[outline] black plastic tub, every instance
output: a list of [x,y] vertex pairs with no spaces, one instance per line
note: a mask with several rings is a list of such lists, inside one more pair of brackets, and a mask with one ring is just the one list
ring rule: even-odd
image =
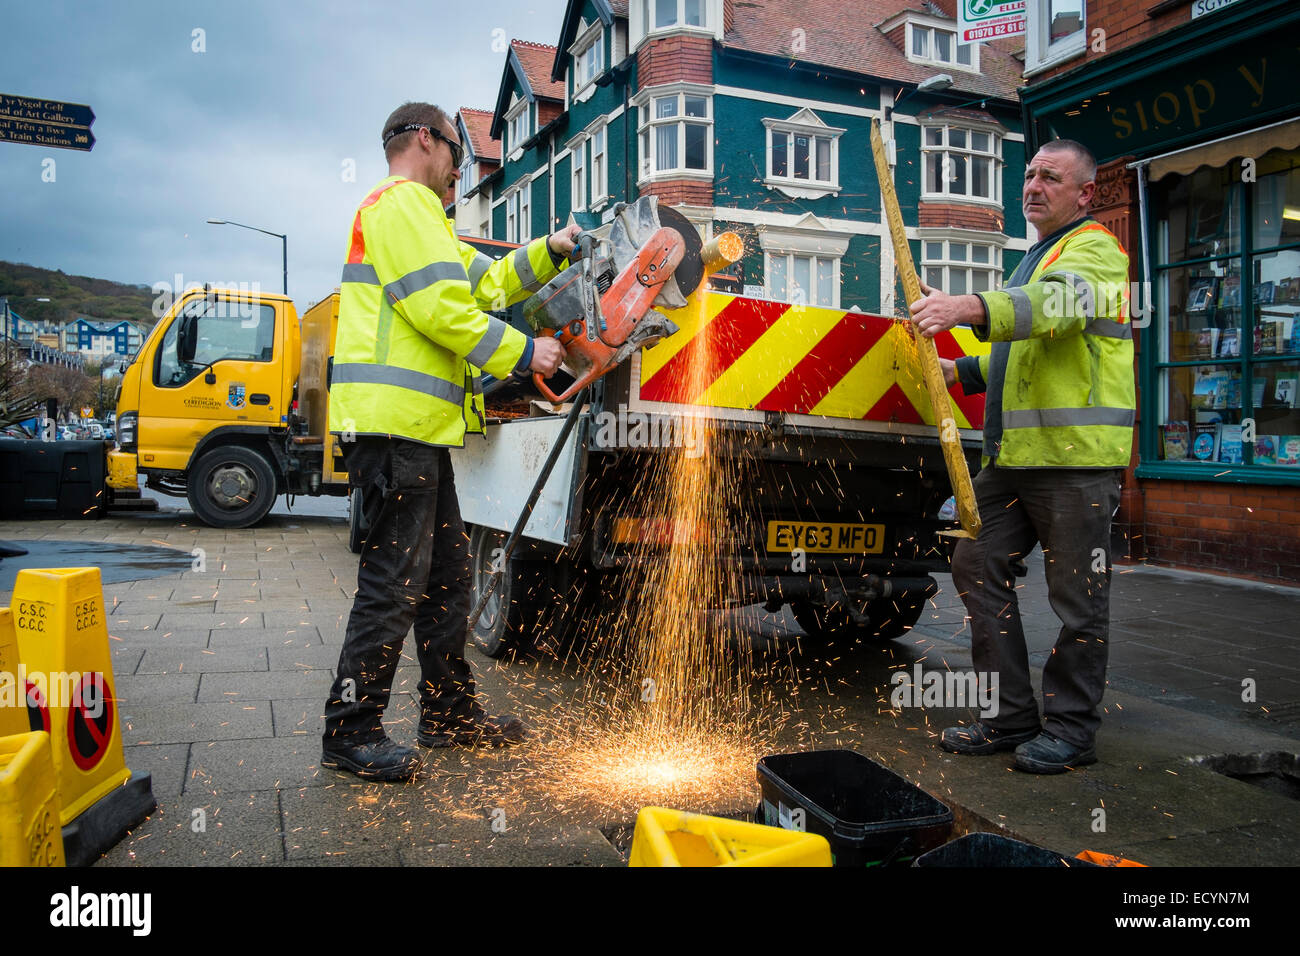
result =
[[758,761],[757,774],[762,796],[759,822],[819,834],[830,842],[834,865],[854,867],[903,864],[943,843],[952,829],[953,813],[946,805],[886,767],[854,751],[832,750],[766,756]]
[[1094,867],[1096,864],[1075,858],[1071,858],[1045,848],[990,833],[972,833],[961,837],[926,853],[916,859],[913,865],[919,867]]

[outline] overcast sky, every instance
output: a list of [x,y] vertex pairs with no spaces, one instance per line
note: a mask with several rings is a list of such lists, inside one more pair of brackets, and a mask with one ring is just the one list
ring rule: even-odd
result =
[[[370,186],[387,174],[379,139],[386,116],[404,100],[428,100],[452,111],[462,105],[492,109],[504,65],[504,45],[511,37],[555,44],[565,0],[484,0],[480,2],[287,2],[122,0],[110,3],[0,2],[0,92],[90,105],[95,113],[93,152],[86,153],[0,141],[0,259],[132,283],[185,282],[260,283],[262,290],[281,292],[281,240],[243,229],[205,224],[208,218],[227,219],[288,235],[289,293],[300,306],[323,297],[338,283],[353,211]],[[54,182],[42,181],[46,158],[54,159]],[[343,180],[346,160],[355,161],[355,182]],[[195,52],[197,29],[206,52]]]

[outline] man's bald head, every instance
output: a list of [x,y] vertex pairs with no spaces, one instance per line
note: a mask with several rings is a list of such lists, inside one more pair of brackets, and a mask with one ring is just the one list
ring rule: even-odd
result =
[[390,162],[408,148],[419,134],[419,130],[412,130],[388,137],[389,132],[414,124],[431,126],[441,131],[453,125],[446,112],[436,105],[420,102],[408,102],[397,108],[385,122],[383,129],[385,157]]
[[1060,152],[1070,154],[1074,159],[1079,176],[1079,184],[1095,181],[1097,170],[1097,163],[1095,157],[1087,147],[1073,139],[1056,139],[1044,143],[1040,148],[1040,152]]

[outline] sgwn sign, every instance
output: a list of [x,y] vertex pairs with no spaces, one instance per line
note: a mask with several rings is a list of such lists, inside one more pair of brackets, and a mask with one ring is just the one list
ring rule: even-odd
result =
[[967,44],[1008,37],[1023,35],[1025,30],[1027,0],[958,0],[958,43]]

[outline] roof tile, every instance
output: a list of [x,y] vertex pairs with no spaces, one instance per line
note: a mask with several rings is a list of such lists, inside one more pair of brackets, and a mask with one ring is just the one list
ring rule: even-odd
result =
[[[722,46],[784,57],[807,64],[825,66],[913,84],[939,73],[948,73],[954,80],[953,90],[974,95],[986,94],[1012,100],[1022,82],[1022,66],[1014,54],[1024,46],[1019,40],[985,43],[980,53],[980,74],[941,64],[914,63],[878,29],[880,24],[906,10],[936,17],[935,9],[922,2],[901,3],[896,0],[812,0],[796,5],[783,0],[750,0],[735,4],[731,28],[725,32]],[[799,37],[803,50],[797,54],[792,52],[793,40]]]
[[473,155],[480,160],[500,161],[500,141],[491,137],[490,130],[493,114],[491,110],[484,110],[462,107],[458,112],[468,132]]
[[565,94],[565,83],[551,81],[551,70],[558,49],[554,46],[515,39],[511,39],[511,45],[519,59],[531,88],[536,96],[563,101]]

